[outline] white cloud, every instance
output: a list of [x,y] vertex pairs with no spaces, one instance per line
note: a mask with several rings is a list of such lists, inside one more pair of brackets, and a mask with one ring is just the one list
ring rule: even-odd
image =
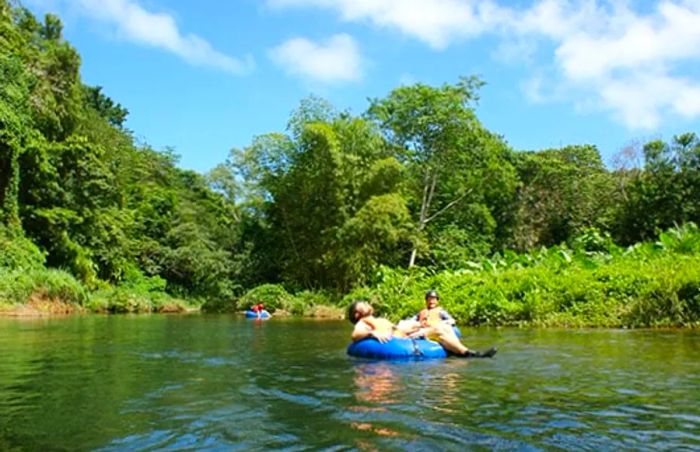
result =
[[547,101],[548,97],[545,93],[544,87],[545,83],[544,77],[540,73],[536,73],[526,80],[521,83],[521,89],[529,100],[534,103],[543,103]]
[[635,15],[630,11],[622,12],[608,19],[607,29],[598,34],[579,32],[563,37],[556,54],[569,78],[594,78],[618,69],[632,69],[692,58],[700,58],[700,14],[669,2],[664,2],[659,5],[656,14],[644,17]]
[[700,85],[681,78],[655,74],[643,74],[617,80],[612,80],[601,87],[600,95],[603,103],[613,110],[622,122],[641,128],[653,129],[660,123],[662,113],[667,110],[685,118],[692,118],[700,115]]
[[[267,0],[273,8],[316,7],[333,10],[345,21],[366,22],[378,27],[393,29],[424,42],[438,51],[456,42],[489,34],[501,38],[501,43],[493,53],[495,58],[523,64],[528,63],[528,56],[536,54],[539,58],[530,60],[535,75],[522,85],[530,99],[540,101],[567,98],[577,106],[585,105],[588,111],[592,105],[607,111],[630,128],[652,129],[676,116],[694,119],[700,116],[700,80],[691,78],[681,70],[683,65],[697,64],[700,59],[700,0],[663,0],[651,3],[651,8],[645,12],[635,11],[630,0],[535,0],[528,6],[518,9],[511,7],[506,0],[314,0]],[[553,67],[545,85],[537,67]],[[544,51],[549,53],[541,60]]]
[[[700,81],[686,78],[679,66],[686,63],[700,60],[700,2],[683,4],[679,2],[664,1],[659,3],[653,12],[643,15],[630,10],[623,3],[611,11],[595,10],[578,18],[579,24],[574,21],[572,31],[558,37],[554,60],[558,69],[562,84],[577,88],[586,87],[589,95],[598,100],[601,108],[611,111],[614,116],[630,128],[655,129],[667,118],[674,116],[692,118],[700,116]],[[584,25],[595,20],[599,23],[597,29],[590,31]]]
[[274,62],[284,68],[287,73],[298,76],[308,80],[326,83],[358,81],[362,78],[362,59],[357,45],[350,35],[344,34],[336,34],[326,41],[321,43],[317,43],[304,38],[293,38],[270,50],[269,55]]
[[183,34],[179,29],[174,18],[170,14],[149,12],[133,0],[72,0],[73,6],[77,7],[81,13],[113,26],[122,37],[136,43],[162,49],[175,54],[189,63],[195,65],[211,67],[234,74],[242,74],[252,69],[253,63],[251,56],[242,60],[232,57],[215,50],[205,39],[193,34]]
[[496,49],[491,55],[497,60],[505,64],[511,65],[524,63],[529,64],[535,63],[534,62],[535,55],[537,51],[537,46],[535,41],[522,38],[517,38],[513,39],[503,39]]
[[482,21],[475,15],[479,12],[474,10],[470,3],[460,0],[268,0],[268,4],[274,8],[293,7],[319,7],[336,10],[345,21],[368,21],[377,26],[397,29],[403,33],[417,37],[437,49],[443,48],[457,37],[474,35],[482,32]]

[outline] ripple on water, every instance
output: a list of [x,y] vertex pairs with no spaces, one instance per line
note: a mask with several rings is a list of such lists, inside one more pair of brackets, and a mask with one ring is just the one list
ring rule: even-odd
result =
[[151,319],[120,317],[83,319],[79,326],[63,321],[49,334],[41,327],[9,334],[0,326],[0,447],[22,445],[28,449],[103,450],[198,450],[202,449],[367,450],[537,450],[700,449],[700,402],[697,391],[700,369],[699,336],[688,335],[594,331],[466,330],[467,343],[477,348],[497,342],[502,350],[493,360],[464,360],[454,359],[396,363],[354,360],[345,355],[349,325],[279,321],[257,326],[221,316],[155,317]]

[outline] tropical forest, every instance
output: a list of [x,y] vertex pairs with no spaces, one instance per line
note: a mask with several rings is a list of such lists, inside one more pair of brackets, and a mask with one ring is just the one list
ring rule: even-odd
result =
[[462,325],[504,325],[624,327],[700,326],[700,138],[693,130],[670,139],[631,143],[607,163],[593,144],[572,143],[549,149],[513,149],[505,137],[486,129],[477,115],[481,88],[487,81],[471,74],[435,87],[420,83],[398,86],[382,97],[368,99],[365,110],[356,114],[314,95],[300,100],[284,125],[251,139],[247,146],[231,149],[227,159],[205,173],[180,168],[176,152],[150,147],[125,126],[129,108],[100,88],[81,81],[81,56],[63,36],[61,19],[51,13],[40,19],[15,2],[0,0],[0,314],[239,312],[261,301],[273,314],[299,316],[342,316],[351,300],[367,300],[392,320],[402,318],[422,308],[425,290],[438,290],[443,304]]

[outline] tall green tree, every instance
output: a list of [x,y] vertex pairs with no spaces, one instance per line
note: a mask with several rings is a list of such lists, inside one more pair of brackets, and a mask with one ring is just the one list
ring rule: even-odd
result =
[[47,15],[41,23],[28,10],[0,0],[0,189],[0,221],[17,230],[17,241],[24,235],[41,248],[38,255],[46,257],[46,265],[67,269],[91,287],[101,287],[106,283],[123,284],[130,278],[157,275],[166,279],[168,291],[182,296],[205,297],[226,297],[232,295],[239,270],[233,256],[238,252],[239,228],[233,201],[218,189],[213,191],[208,178],[177,168],[177,159],[172,152],[156,152],[145,146],[137,146],[129,132],[122,127],[128,111],[104,94],[100,88],[84,86],[79,75],[80,57],[63,38],[61,21],[55,16]]
[[[406,209],[403,197],[381,197],[396,191],[401,178],[401,165],[387,150],[381,137],[371,123],[345,114],[330,113],[326,103],[312,99],[304,102],[290,120],[290,135],[274,134],[258,137],[249,148],[233,152],[241,180],[246,181],[249,202],[264,218],[264,226],[258,246],[264,244],[268,249],[258,251],[276,261],[283,280],[292,285],[308,288],[328,288],[341,291],[366,278],[370,268],[393,259],[400,251],[402,240],[409,232],[402,222],[380,221],[373,227],[367,224],[370,219],[367,212],[380,213],[387,218],[401,218]],[[363,248],[369,239],[376,243],[376,248]]]
[[19,156],[31,135],[32,126],[29,96],[32,78],[20,57],[19,52],[25,42],[14,21],[14,11],[6,1],[2,0],[0,4],[0,223],[6,223],[14,232],[20,227],[18,194],[19,186]]
[[598,151],[594,146],[568,146],[563,148],[518,154],[517,167],[521,185],[518,191],[516,216],[511,246],[519,250],[526,250],[543,246],[549,246],[567,241],[588,228],[595,228],[606,231],[611,228],[615,199],[613,192],[613,179],[603,164]]
[[0,222],[10,225],[14,229],[19,228],[19,207],[18,200],[19,178],[19,157],[31,134],[31,120],[27,101],[28,95],[28,90],[25,73],[21,65],[16,59],[0,54],[0,118]]
[[[408,267],[414,266],[421,247],[428,253],[432,245],[426,232],[429,223],[443,219],[443,226],[450,224],[461,231],[475,232],[469,225],[471,219],[476,223],[494,223],[494,213],[510,203],[515,185],[515,176],[507,155],[509,151],[502,140],[485,129],[476,116],[473,106],[478,99],[478,90],[484,83],[477,78],[467,76],[454,85],[447,84],[438,87],[416,84],[395,89],[385,98],[372,100],[367,115],[378,124],[396,156],[406,167],[407,180],[405,192],[411,203],[415,226],[419,234],[408,259]],[[464,207],[471,205],[488,205],[489,201],[496,202],[485,209]],[[488,249],[494,243],[494,236],[490,233]],[[493,197],[492,186],[502,192]],[[460,217],[459,211],[472,213]],[[486,214],[486,218],[475,218],[480,214]]]
[[688,221],[700,222],[700,145],[700,140],[694,132],[675,136],[669,144],[658,139],[647,143],[643,147],[644,166],[642,171],[635,171],[626,181],[624,202],[620,210],[616,234],[617,239],[625,244],[653,238],[661,231]]

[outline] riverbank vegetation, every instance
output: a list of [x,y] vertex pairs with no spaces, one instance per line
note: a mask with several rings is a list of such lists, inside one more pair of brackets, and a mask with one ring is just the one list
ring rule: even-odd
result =
[[697,325],[700,312],[700,235],[694,225],[700,223],[700,140],[693,132],[624,148],[607,167],[596,147],[584,144],[532,151],[512,149],[504,138],[486,129],[475,113],[482,81],[471,76],[437,87],[418,84],[396,88],[383,98],[372,99],[362,115],[337,110],[319,97],[304,99],[283,130],[255,137],[248,147],[232,150],[228,159],[204,175],[179,168],[177,156],[172,150],[158,151],[138,142],[124,124],[129,112],[97,87],[84,84],[79,77],[80,56],[63,38],[60,19],[49,14],[41,22],[20,5],[0,1],[0,312],[33,303],[41,307],[60,302],[79,310],[103,312],[169,312],[202,307],[206,311],[240,311],[261,300],[271,309],[299,315],[334,315],[352,298],[370,298],[384,313],[399,318],[420,307],[425,289],[440,289],[444,304],[462,323],[481,324],[598,325],[604,326]]
[[445,294],[442,304],[462,324],[512,325],[633,327],[640,326],[700,326],[700,232],[694,224],[690,224],[662,233],[659,240],[625,248],[616,245],[607,237],[591,231],[578,237],[571,245],[556,246],[525,254],[518,254],[510,251],[472,262],[459,270],[432,272],[428,269],[412,272],[384,268],[372,286],[356,288],[345,299],[369,299],[380,310],[398,319],[414,314],[422,307],[422,296],[424,287],[435,287]]

